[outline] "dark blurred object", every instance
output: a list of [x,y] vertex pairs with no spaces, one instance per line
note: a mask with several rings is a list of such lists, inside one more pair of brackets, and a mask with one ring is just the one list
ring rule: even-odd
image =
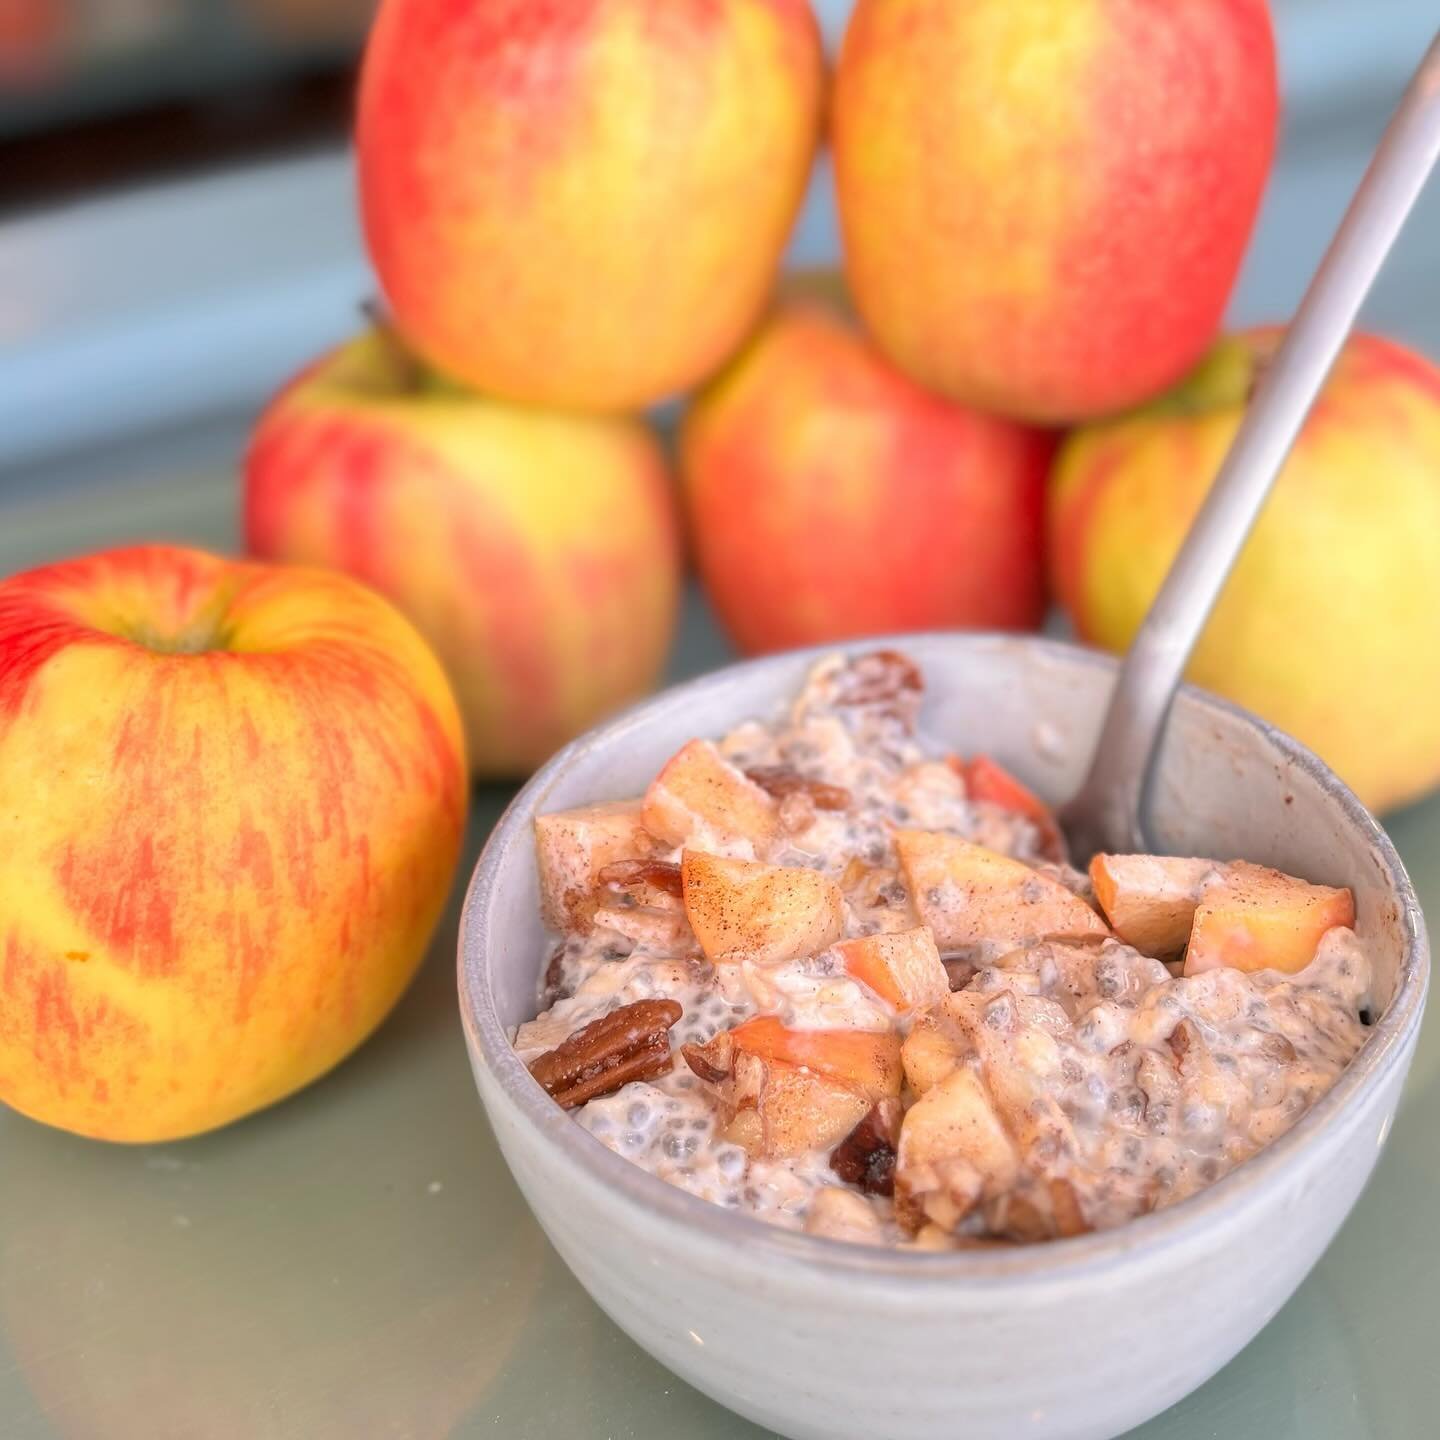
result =
[[99,188],[165,176],[206,163],[245,158],[345,135],[354,68],[377,0],[0,0],[0,209],[8,210]]
[[320,42],[347,42],[353,38],[357,23],[366,24],[375,7],[375,0],[235,0],[255,21],[263,32],[282,40]]

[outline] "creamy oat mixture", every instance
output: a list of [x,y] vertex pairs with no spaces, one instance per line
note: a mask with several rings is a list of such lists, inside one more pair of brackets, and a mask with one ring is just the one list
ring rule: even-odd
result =
[[718,742],[693,741],[670,759],[644,797],[539,818],[536,841],[546,922],[559,936],[544,972],[539,1018],[520,1026],[514,1044],[543,1085],[602,1143],[671,1184],[770,1222],[845,1239],[940,1248],[1047,1239],[1115,1225],[1203,1188],[1289,1128],[1332,1084],[1363,1041],[1370,967],[1354,936],[1351,895],[1238,862],[1101,855],[1086,875],[1066,865],[1058,827],[1037,799],[983,756],[962,760],[916,738],[922,679],[905,656],[882,652],[821,662],[785,717],[747,723]]

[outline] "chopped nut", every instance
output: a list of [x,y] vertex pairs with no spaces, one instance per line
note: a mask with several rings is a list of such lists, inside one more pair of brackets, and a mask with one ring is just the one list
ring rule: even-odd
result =
[[681,866],[676,862],[653,859],[628,859],[605,865],[598,873],[600,883],[610,888],[627,891],[646,885],[652,886],[677,899],[682,896]]
[[896,1152],[903,1115],[899,1100],[888,1098],[877,1103],[829,1157],[831,1168],[842,1179],[857,1186],[868,1194],[893,1195]]
[[848,789],[804,776],[792,767],[784,764],[751,768],[744,772],[747,778],[776,798],[782,800],[791,795],[805,795],[818,810],[843,811],[850,807],[852,798]]
[[719,1085],[729,1077],[733,1068],[733,1049],[729,1032],[724,1031],[704,1045],[688,1043],[681,1047],[681,1056],[694,1074],[707,1083]]
[[562,944],[553,953],[544,973],[540,995],[540,1010],[548,1010],[567,994],[564,978],[564,964],[566,957],[566,947]]
[[1155,1134],[1168,1134],[1170,1112],[1180,1095],[1180,1083],[1173,1060],[1164,1058],[1161,1051],[1146,1049],[1142,1050],[1135,1073],[1135,1083],[1146,1098],[1142,1117]]
[[1049,1183],[1050,1198],[1058,1235],[1068,1237],[1086,1233],[1092,1228],[1086,1221],[1073,1185],[1068,1180],[1052,1178]]
[[1182,1064],[1191,1051],[1203,1049],[1203,1040],[1195,1024],[1187,1019],[1182,1019],[1169,1036],[1167,1042],[1177,1061]]
[[906,723],[907,730],[912,726],[923,690],[923,680],[917,667],[909,658],[893,650],[879,650],[852,658],[844,669],[836,676],[833,703],[839,706],[866,706],[889,711],[893,717]]
[[631,942],[632,946],[647,946],[658,952],[675,955],[694,951],[694,943],[683,913],[678,907],[664,909],[634,904],[596,907],[593,919],[597,929],[610,932]]
[[985,1207],[986,1227],[994,1234],[1021,1243],[1039,1243],[1053,1238],[1054,1230],[1049,1217],[1032,1187],[1017,1187],[993,1198]]
[[777,815],[780,827],[787,835],[800,835],[814,824],[817,812],[814,802],[802,792],[793,792],[780,800]]
[[1268,1032],[1259,1043],[1259,1050],[1266,1058],[1277,1064],[1286,1065],[1294,1063],[1298,1058],[1298,1054],[1293,1044],[1284,1036]]
[[575,1032],[553,1050],[537,1058],[528,1066],[538,1082],[564,1109],[574,1108],[597,1096],[612,1093],[633,1080],[655,1078],[671,1069],[668,1031],[684,1013],[678,1002],[667,999],[638,1001],[615,1010]]
[[906,1248],[928,1251],[948,1251],[962,1248],[961,1242],[948,1230],[934,1223],[927,1223],[920,1228],[912,1240],[906,1243]]
[[974,978],[979,968],[973,960],[956,957],[943,959],[943,963],[949,982],[949,987],[952,992],[963,990]]

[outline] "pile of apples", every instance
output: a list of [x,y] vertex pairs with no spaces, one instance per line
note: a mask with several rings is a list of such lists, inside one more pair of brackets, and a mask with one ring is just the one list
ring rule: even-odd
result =
[[[736,646],[745,653],[919,628],[1035,628],[1056,597],[1083,637],[1117,649],[1129,640],[1217,466],[1275,336],[1216,337],[1272,163],[1278,107],[1274,44],[1266,0],[1194,5],[857,0],[831,74],[806,0],[384,0],[368,45],[358,104],[358,155],[364,228],[388,308],[385,323],[319,363],[278,398],[261,424],[248,465],[247,536],[258,555],[342,566],[397,601],[435,645],[458,690],[477,774],[513,776],[657,680],[676,616],[682,548],[666,454],[641,415],[688,394],[678,433],[679,517],[711,603]],[[1440,776],[1440,661],[1440,372],[1393,344],[1362,337],[1349,349],[1195,660],[1193,677],[1255,708],[1317,747],[1374,806],[1407,800]],[[846,283],[776,284],[782,254],[820,144],[832,148]]]
[[[383,318],[297,377],[262,415],[245,467],[246,563],[153,545],[62,563],[0,582],[0,792],[28,798],[0,811],[0,1101],[83,1135],[144,1142],[197,1133],[274,1102],[333,1066],[383,1018],[420,962],[463,847],[469,778],[515,776],[657,681],[674,630],[687,545],[718,616],[742,652],[932,627],[1034,628],[1057,597],[1082,637],[1116,648],[1128,643],[1224,453],[1276,334],[1216,336],[1272,162],[1278,107],[1273,38],[1265,0],[857,0],[832,74],[808,0],[382,0],[362,70],[357,137],[364,228],[384,296]],[[1374,808],[1403,802],[1440,780],[1440,371],[1395,344],[1359,336],[1345,353],[1200,645],[1191,674],[1313,744]],[[779,282],[782,255],[822,142],[833,151],[845,284]],[[687,395],[673,458],[650,414]]]

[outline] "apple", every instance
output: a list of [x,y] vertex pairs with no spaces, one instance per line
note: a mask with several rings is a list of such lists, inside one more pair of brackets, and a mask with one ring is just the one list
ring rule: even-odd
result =
[[339,574],[229,561],[193,550],[149,545],[58,563],[0,581],[0,792],[15,801],[0,808],[0,1099],[28,1116],[87,1136],[140,1143],[179,1138],[217,1127],[292,1093],[336,1064],[382,1021],[418,966],[449,889],[466,822],[466,771],[459,714],[439,664],[414,629],[381,598]]
[[640,817],[647,832],[670,846],[707,843],[714,850],[741,849],[750,855],[765,848],[778,831],[778,805],[775,799],[722,756],[712,740],[690,740],[665,764],[645,792]]
[[959,1064],[925,1090],[906,1113],[901,1127],[895,1173],[895,1203],[897,1220],[912,1233],[927,1221],[950,1231],[983,1199],[1005,1193],[1020,1177],[1020,1155],[998,1112],[983,1079],[972,1068]]
[[684,494],[696,561],[711,600],[737,648],[753,653],[875,634],[962,627],[1029,629],[1039,625],[1045,606],[1042,546],[1044,482],[1054,446],[1044,433],[954,405],[920,388],[883,359],[836,305],[814,293],[795,293],[784,301],[745,351],[694,404],[684,420],[681,441]]
[[[757,1017],[734,1030],[720,1032],[704,1045],[687,1044],[681,1054],[692,1071],[714,1089],[723,1137],[758,1158],[777,1158],[830,1147],[847,1137],[872,1109],[880,1094],[899,1094],[898,1036],[838,1031],[788,1032],[772,1017]],[[851,1078],[858,1066],[859,1079]]]
[[823,63],[819,32],[805,0],[383,0],[366,52],[360,86],[357,139],[362,216],[370,253],[402,333],[435,365],[497,396],[531,403],[605,411],[639,408],[693,385],[741,343],[763,306],[805,187],[819,130]]
[[1271,969],[1293,974],[1309,966],[1326,931],[1336,927],[1352,927],[1356,917],[1352,890],[1312,884],[1279,871],[1243,861],[1223,863],[1201,858],[1103,854],[1092,857],[1090,872],[1096,899],[1116,934],[1128,944],[1159,958],[1170,959],[1184,951],[1186,976],[1221,967],[1250,971]]
[[320,360],[280,393],[258,423],[245,466],[244,523],[248,547],[260,557],[341,568],[391,598],[426,635],[450,673],[464,715],[474,772],[483,779],[526,774],[568,740],[652,688],[662,669],[678,611],[680,559],[674,500],[657,441],[638,421],[568,416],[513,407],[458,389],[415,361],[384,327],[361,335]]
[[1189,939],[1196,908],[1208,882],[1219,881],[1223,867],[1215,860],[1143,854],[1096,854],[1091,860],[1088,869],[1097,903],[1117,937],[1144,954],[1169,962],[1182,954]]
[[0,5],[0,81],[26,88],[52,82],[65,63],[67,49],[74,45],[80,20],[70,0],[4,0]]
[[786,1026],[776,1015],[756,1015],[727,1033],[733,1049],[768,1060],[806,1068],[813,1072],[857,1087],[874,1102],[900,1094],[903,1075],[901,1060],[901,1037],[894,1029],[876,1032],[854,1029],[795,1029]]
[[962,402],[1023,418],[1053,422],[1094,416],[1136,403],[1180,377],[1208,346],[1222,315],[1254,221],[1273,153],[1278,105],[1274,42],[1266,0],[1216,0],[1212,3],[1098,3],[1094,0],[858,0],[841,47],[833,101],[835,171],[846,271],[859,310],[887,354],[918,380]]
[[[1187,671],[1190,679],[1252,710],[1315,750],[1373,811],[1412,801],[1440,781],[1440,367],[1393,342],[1362,334],[1347,344],[1212,615]],[[1082,638],[1115,651],[1128,646],[1233,439],[1255,381],[1281,338],[1273,329],[1229,337],[1178,389],[1135,414],[1082,429],[1067,441],[1057,460],[1049,504],[1053,588]]]
[[685,850],[681,862],[684,909],[693,933],[706,958],[718,966],[750,960],[765,965],[820,953],[840,939],[844,922],[844,896],[836,882],[807,867],[772,865]]
[[844,970],[853,978],[859,980],[902,1014],[923,1010],[943,1000],[950,992],[948,977],[931,932],[925,925],[901,931],[881,932],[844,940],[834,948]]
[[1105,937],[1110,932],[1095,911],[1060,881],[1010,857],[946,832],[900,829],[895,832],[895,844],[906,885],[921,921],[929,927],[940,950],[954,954],[997,940],[1018,947],[1053,938]]
[[535,817],[535,844],[542,917],[547,928],[555,932],[590,932],[603,887],[600,875],[607,866],[648,857],[653,847],[651,838],[641,823],[641,806],[638,800],[599,803]]

